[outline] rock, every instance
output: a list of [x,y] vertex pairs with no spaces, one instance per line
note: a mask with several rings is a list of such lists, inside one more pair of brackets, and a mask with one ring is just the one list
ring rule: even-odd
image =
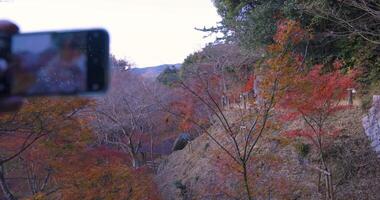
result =
[[380,95],[374,95],[373,97],[373,101],[372,106],[369,110],[367,116],[362,119],[362,124],[364,128],[366,134],[371,142],[371,146],[380,158],[380,120],[379,122],[380,116]]
[[191,136],[187,133],[181,133],[177,138],[174,143],[172,149],[172,151],[176,151],[184,149],[188,143],[188,142],[192,140]]

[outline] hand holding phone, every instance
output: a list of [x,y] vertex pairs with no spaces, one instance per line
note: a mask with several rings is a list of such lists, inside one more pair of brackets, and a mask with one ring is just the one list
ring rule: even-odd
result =
[[61,31],[16,34],[11,36],[9,42],[10,42],[7,59],[9,67],[3,75],[0,84],[0,96],[25,96],[48,95],[71,95],[92,92],[104,92],[107,88],[108,79],[109,37],[107,31],[100,29],[93,29],[89,30]]
[[[11,97],[1,98],[0,96],[0,115],[2,111],[3,112],[9,112],[18,110],[22,105],[23,101],[23,99],[19,97]],[[8,36],[18,33],[19,29],[15,24],[9,21],[4,20],[0,20],[0,32]],[[0,50],[0,69],[6,67],[7,63],[5,59],[1,59],[1,57],[6,57],[6,51],[2,52]],[[1,43],[0,41],[0,49],[2,49],[6,48],[6,43]],[[2,73],[0,70],[0,78]]]

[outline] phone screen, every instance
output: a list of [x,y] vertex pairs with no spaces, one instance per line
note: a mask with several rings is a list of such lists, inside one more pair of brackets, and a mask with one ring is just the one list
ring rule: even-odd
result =
[[70,94],[84,92],[87,88],[87,60],[87,32],[69,32],[63,33],[48,32],[44,33],[21,34],[13,36],[11,50],[13,63],[12,67],[11,94],[37,95],[40,94]]

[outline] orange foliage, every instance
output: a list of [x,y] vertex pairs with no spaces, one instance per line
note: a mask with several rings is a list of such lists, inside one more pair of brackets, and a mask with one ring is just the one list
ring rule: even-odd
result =
[[244,88],[243,92],[252,92],[254,87],[254,83],[255,79],[254,75],[250,75],[244,87]]
[[286,19],[282,19],[277,22],[277,31],[274,37],[274,39],[275,43],[282,46],[286,46],[287,43],[296,44],[300,43],[300,42],[309,38],[309,36],[306,31],[302,28],[300,22],[292,20]]
[[10,183],[10,191],[18,191],[22,198],[32,194],[32,199],[122,199],[154,200],[158,198],[148,171],[142,169],[136,170],[130,169],[126,160],[127,156],[115,152],[111,152],[104,148],[95,150],[90,146],[94,146],[92,127],[89,123],[92,115],[81,111],[93,105],[92,100],[67,98],[58,99],[50,98],[32,98],[27,101],[19,112],[0,116],[0,129],[4,129],[0,133],[0,161],[4,162],[9,170],[7,177],[27,177]]
[[325,151],[327,139],[336,136],[341,131],[332,124],[328,124],[329,119],[338,112],[352,107],[341,102],[348,96],[348,89],[355,86],[355,78],[359,72],[355,71],[350,71],[344,75],[340,70],[344,63],[337,59],[332,66],[332,70],[327,70],[324,65],[316,65],[309,71],[303,68],[303,57],[295,53],[290,53],[286,51],[289,45],[296,45],[301,41],[300,38],[307,37],[299,27],[299,23],[288,20],[287,22],[281,22],[276,35],[275,39],[277,43],[269,47],[271,51],[276,52],[278,56],[270,61],[272,65],[277,66],[285,67],[285,75],[290,75],[281,83],[285,86],[279,101],[279,107],[283,109],[286,113],[281,117],[286,121],[292,121],[300,119],[304,121],[305,126],[295,130],[286,131],[285,135],[292,137],[302,137],[311,141],[315,146],[319,155],[319,166],[315,168],[325,176],[326,199],[334,199],[334,187],[331,179],[332,171],[326,161],[326,153]]
[[[257,121],[263,123],[256,123],[253,135],[259,137],[263,133],[259,130],[272,131],[278,129],[278,124],[272,120],[267,116],[274,115],[272,111],[275,105],[279,102],[286,93],[286,89],[294,83],[294,77],[298,75],[303,69],[303,56],[293,50],[291,47],[298,44],[309,37],[306,31],[303,30],[298,22],[284,19],[278,22],[278,26],[277,33],[274,38],[275,43],[268,46],[267,50],[269,54],[268,58],[264,63],[265,67],[260,67],[255,70],[255,74],[258,81],[259,93],[257,95],[258,101],[256,109]],[[221,153],[222,149],[218,149],[215,157],[221,157],[217,165],[220,170],[220,177],[221,183],[227,180],[233,180],[240,185],[231,191],[223,184],[217,185],[214,189],[215,193],[223,192],[234,198],[240,199],[248,196],[249,200],[252,197],[262,199],[270,197],[282,199],[291,198],[293,183],[288,180],[285,174],[278,173],[283,161],[277,156],[270,153],[264,154],[248,154],[249,156],[242,159],[235,160],[232,156],[227,156]],[[253,89],[254,78],[250,76],[244,88],[245,91]],[[251,144],[249,140],[245,143],[252,147],[256,147],[256,142]],[[237,148],[241,144],[236,144]],[[243,137],[249,138],[247,135]],[[224,147],[231,149],[225,145]]]
[[351,106],[341,102],[348,97],[348,89],[355,86],[355,78],[357,75],[357,71],[351,71],[346,74],[341,73],[340,69],[344,64],[338,60],[334,62],[334,71],[327,73],[323,71],[323,65],[317,65],[309,72],[305,74],[300,74],[293,79],[294,84],[288,88],[280,105],[281,107],[286,109],[288,112],[281,117],[287,121],[292,121],[301,117],[306,120],[308,125],[307,128],[300,129],[287,132],[287,135],[292,136],[297,136],[309,138],[313,143],[319,146],[317,140],[324,135],[329,136],[334,136],[339,133],[339,130],[334,127],[324,127],[326,119],[334,115],[340,111],[351,108]]
[[158,200],[157,190],[155,188],[152,183],[152,179],[149,175],[150,173],[146,170],[141,168],[136,170],[129,167],[123,158],[117,153],[103,149],[98,150],[92,150],[69,158],[61,165],[57,167],[58,172],[55,178],[62,184],[62,189],[60,192],[62,199],[108,199],[112,200],[116,199],[147,200]]

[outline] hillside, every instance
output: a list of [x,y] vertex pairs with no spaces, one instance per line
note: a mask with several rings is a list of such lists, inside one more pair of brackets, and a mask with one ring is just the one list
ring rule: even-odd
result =
[[173,66],[175,66],[177,69],[181,67],[181,64],[164,64],[162,65],[154,66],[137,68],[133,68],[131,69],[134,74],[141,76],[145,78],[150,78],[154,79],[160,74],[168,67]]
[[[164,199],[172,200],[181,199],[216,199],[225,200],[242,198],[239,193],[241,186],[234,176],[223,173],[224,164],[219,160],[222,154],[214,155],[219,147],[204,133],[184,149],[173,153],[161,161],[155,180]],[[361,126],[362,111],[358,108],[340,113],[330,123],[337,124],[343,131],[329,148],[330,156],[328,161],[338,173],[333,177],[336,184],[336,199],[378,199],[380,188],[380,161],[372,150]],[[258,189],[256,193],[259,199],[322,199],[318,192],[317,180],[318,172],[309,166],[316,165],[316,158],[312,155],[302,158],[297,147],[301,141],[281,136],[281,132],[277,134],[269,134],[264,137],[258,148],[259,150],[255,157],[275,156],[279,163],[273,167],[264,161],[256,163],[257,170],[263,173],[257,176],[254,184]],[[210,128],[210,132],[223,141],[227,142],[225,136],[220,135],[220,128],[214,126]],[[276,194],[275,188],[280,186],[268,180],[276,180],[285,191],[276,191],[282,194]],[[237,111],[232,110],[228,112],[231,118]],[[289,127],[304,125],[297,123],[292,123]]]

